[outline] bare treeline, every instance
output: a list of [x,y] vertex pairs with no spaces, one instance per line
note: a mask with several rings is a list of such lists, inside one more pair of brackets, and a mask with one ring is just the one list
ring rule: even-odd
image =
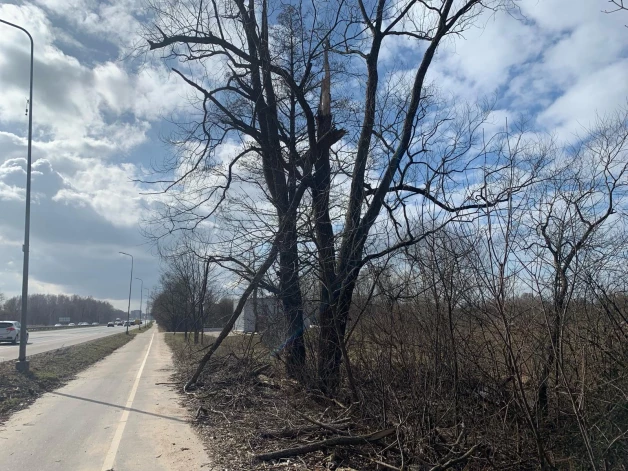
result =
[[[59,322],[60,317],[69,317],[71,322],[105,323],[119,318],[126,317],[126,313],[113,307],[109,302],[97,300],[90,297],[83,297],[76,295],[65,295],[31,294],[28,298],[28,305],[29,325],[53,325]],[[16,296],[6,300],[4,304],[0,304],[0,319],[5,320],[19,320],[21,313],[21,296]]]
[[223,290],[216,279],[216,268],[209,261],[190,251],[163,257],[166,261],[158,289],[152,299],[152,317],[169,332],[182,332],[196,343],[201,339],[204,328],[222,328],[225,324],[233,311],[233,300],[220,296]]
[[[349,397],[373,424],[398,427],[402,469],[406,459],[436,463],[462,456],[481,467],[622,469],[627,452],[628,411],[625,214],[628,155],[628,114],[624,111],[595,119],[595,124],[567,146],[535,132],[525,121],[493,123],[490,103],[456,104],[427,75],[442,41],[457,39],[482,16],[516,6],[508,1],[349,0],[336,2],[194,1],[160,2],[152,2],[153,19],[144,32],[151,50],[158,51],[188,87],[195,110],[170,139],[175,151],[159,170],[160,208],[146,224],[146,232],[170,264],[162,286],[176,286],[185,270],[195,294],[166,298],[166,293],[185,292],[186,286],[162,292],[164,306],[184,308],[195,327],[202,320],[209,271],[242,283],[242,295],[218,340],[209,349],[187,385],[192,386],[256,288],[265,290],[281,301],[286,329],[281,356],[288,375],[328,396]],[[383,51],[396,39],[417,52],[398,65],[384,62]],[[316,319],[316,329],[304,328],[304,315]]]

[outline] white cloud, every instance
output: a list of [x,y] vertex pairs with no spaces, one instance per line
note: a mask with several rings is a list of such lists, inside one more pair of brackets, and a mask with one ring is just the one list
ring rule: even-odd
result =
[[[119,47],[126,30],[132,27],[130,2],[64,1],[37,2],[45,8],[34,5],[0,5],[0,17],[24,26],[32,33],[35,43],[34,120],[31,234],[31,292],[73,293],[114,299],[128,288],[119,286],[121,271],[126,275],[128,267],[115,256],[120,249],[134,253],[138,263],[137,272],[149,285],[157,281],[158,270],[138,230],[138,223],[145,205],[141,186],[132,181],[144,161],[153,156],[144,156],[136,151],[146,144],[152,125],[160,123],[161,112],[169,116],[178,105],[183,85],[172,78],[163,65],[146,62],[138,72],[124,61],[111,61],[111,55],[91,55],[94,47],[81,31],[103,38],[107,33]],[[27,117],[23,115],[27,97],[30,52],[27,37],[18,31],[0,25],[3,46],[0,50],[0,230],[0,290],[9,295],[19,294],[21,278]],[[74,20],[79,26],[62,31],[56,23],[59,16]]]
[[[145,3],[141,0],[34,0],[34,4],[0,5],[0,17],[25,26],[35,38],[35,60],[33,212],[33,275],[37,289],[61,290],[118,299],[119,261],[111,257],[119,248],[142,243],[136,226],[147,200],[140,185],[132,181],[153,156],[143,149],[163,116],[186,110],[189,88],[163,65],[148,57],[141,67],[117,59],[139,36],[137,16]],[[521,113],[536,117],[539,128],[567,137],[588,124],[596,112],[603,114],[625,104],[628,91],[628,38],[625,15],[603,15],[604,2],[563,0],[524,0],[518,2],[525,19],[517,19],[503,12],[484,16],[479,24],[464,32],[464,37],[451,37],[439,50],[427,79],[455,100],[473,101],[496,92],[500,98],[491,129],[501,129],[506,119]],[[26,148],[25,135],[27,119],[23,112],[28,91],[29,47],[24,34],[1,25],[0,72],[0,229],[0,288],[10,293],[19,290]],[[413,40],[398,37],[386,39],[382,53],[384,74],[393,65],[398,73],[415,66],[425,50]],[[216,152],[220,161],[232,156],[240,144],[230,142]],[[263,199],[258,191],[249,193],[238,182],[233,186],[245,198]],[[208,76],[224,73],[219,64],[207,70]],[[151,268],[154,278],[156,270],[147,257],[142,263]],[[91,274],[99,266],[100,278]],[[200,78],[205,71],[194,68]]]
[[590,75],[581,78],[539,115],[539,122],[562,138],[568,138],[575,133],[591,126],[595,120],[597,114],[601,115],[626,105],[628,94],[628,58],[605,67]]
[[142,11],[144,4],[141,0],[119,0],[115,1],[89,0],[35,0],[37,4],[51,13],[62,17],[79,30],[99,36],[104,39],[122,46],[129,44],[129,40],[135,36],[138,30],[138,23],[134,15]]

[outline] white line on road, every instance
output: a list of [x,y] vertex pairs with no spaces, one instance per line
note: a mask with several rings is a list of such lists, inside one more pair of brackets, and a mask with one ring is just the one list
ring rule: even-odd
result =
[[148,358],[155,334],[155,332],[151,338],[145,357],[138,372],[133,386],[126,404],[125,409],[120,420],[110,447],[101,470],[102,471],[109,471],[113,469],[115,459],[129,415],[131,406],[132,406],[139,384],[142,373]]

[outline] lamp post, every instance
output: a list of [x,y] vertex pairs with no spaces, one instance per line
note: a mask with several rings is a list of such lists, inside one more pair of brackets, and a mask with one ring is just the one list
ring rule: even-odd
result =
[[142,309],[143,295],[143,280],[140,278],[137,277],[135,278],[141,281],[141,292],[140,309],[140,313],[139,317],[140,321],[139,330],[141,330]]
[[121,254],[131,257],[132,264],[131,265],[130,285],[129,290],[129,298],[128,305],[127,318],[126,333],[128,336],[129,332],[130,312],[131,292],[132,288],[133,270],[133,262],[134,260],[132,255],[124,252],[118,252]]
[[29,363],[26,359],[27,325],[27,309],[29,262],[30,218],[31,176],[31,166],[32,132],[33,80],[33,67],[34,45],[33,39],[30,33],[22,27],[4,20],[0,19],[0,22],[7,25],[23,31],[28,37],[31,45],[30,68],[30,84],[28,108],[29,123],[28,132],[27,171],[26,196],[25,223],[25,228],[23,250],[23,270],[20,331],[20,341],[18,362],[16,364],[16,370],[23,372],[28,372],[29,368]]
[[145,289],[147,292],[147,303],[145,307],[145,321],[144,319],[145,325],[146,325],[148,321],[148,308],[150,300],[150,290],[149,288],[145,288]]

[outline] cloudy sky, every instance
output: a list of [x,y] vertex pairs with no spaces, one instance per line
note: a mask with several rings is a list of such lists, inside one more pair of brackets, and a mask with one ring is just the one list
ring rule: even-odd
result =
[[[168,153],[158,137],[169,132],[168,116],[185,114],[185,86],[154,57],[140,62],[125,59],[137,35],[143,0],[36,0],[32,2],[0,3],[0,18],[25,26],[35,39],[35,88],[34,97],[33,190],[30,292],[79,294],[112,301],[118,307],[126,309],[129,269],[128,259],[117,253],[121,250],[134,254],[136,275],[144,279],[144,286],[156,285],[160,266],[139,232],[139,222],[151,203],[144,187],[133,182]],[[628,13],[603,14],[610,6],[606,0],[522,0],[520,15],[496,14],[482,17],[477,26],[440,50],[429,78],[443,91],[468,101],[495,94],[498,98],[496,118],[521,114],[531,117],[536,128],[567,140],[592,122],[596,113],[605,114],[627,104],[628,90]],[[0,24],[0,291],[10,296],[20,293],[21,280],[27,119],[25,109],[28,92],[28,42],[25,34]],[[385,44],[384,63],[417,62],[408,44],[393,38]],[[139,304],[139,285],[134,288],[134,309]]]

